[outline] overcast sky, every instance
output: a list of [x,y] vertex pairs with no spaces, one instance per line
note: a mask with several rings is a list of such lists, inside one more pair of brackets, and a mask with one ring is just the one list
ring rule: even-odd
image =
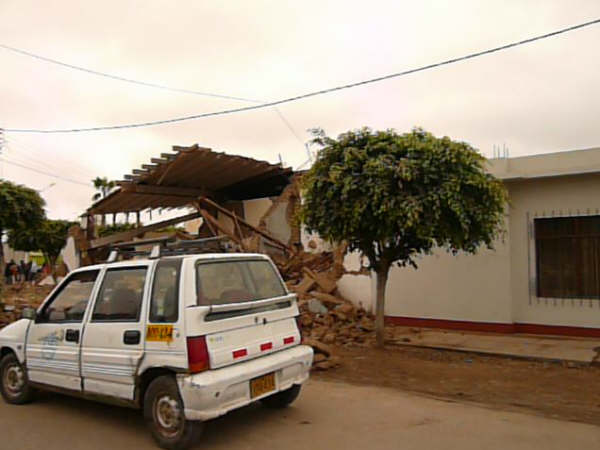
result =
[[[600,17],[600,0],[351,1],[106,1],[101,2],[0,0],[0,43],[77,65],[126,77],[182,88],[264,100],[277,99],[412,68],[536,35]],[[322,126],[330,136],[360,126],[406,130],[416,126],[472,144],[489,157],[494,144],[507,144],[511,157],[600,146],[598,118],[600,110],[600,25],[553,38],[450,66],[284,105],[279,108],[303,142],[310,138],[307,129]],[[285,163],[296,167],[307,159],[303,146],[271,108],[266,110],[139,129],[71,134],[38,135],[10,133],[2,156],[10,161],[86,183],[97,175],[117,179],[175,145],[200,144],[217,150],[277,162],[280,153]],[[64,68],[0,49],[0,128],[47,128],[86,127],[156,120],[246,105],[240,102],[169,92],[128,84]],[[0,162],[0,176],[43,191],[51,218],[73,219],[89,205],[94,189]]]

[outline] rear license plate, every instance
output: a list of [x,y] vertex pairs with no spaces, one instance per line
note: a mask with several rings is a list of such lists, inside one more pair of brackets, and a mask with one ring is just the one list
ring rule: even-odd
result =
[[250,381],[251,398],[255,398],[275,390],[275,373],[270,373],[254,379]]

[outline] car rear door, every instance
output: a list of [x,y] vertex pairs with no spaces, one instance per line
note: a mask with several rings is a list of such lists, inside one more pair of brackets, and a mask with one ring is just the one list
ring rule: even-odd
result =
[[190,317],[186,325],[188,336],[199,335],[201,329],[206,337],[206,344],[210,360],[210,367],[214,369],[261,356],[300,344],[300,334],[295,318],[298,314],[296,295],[288,293],[282,280],[272,262],[266,258],[250,257],[210,261],[199,260],[196,265],[196,277],[198,301],[199,306],[205,305],[210,308],[198,308],[194,315],[194,311],[187,312]]
[[98,394],[133,401],[137,370],[144,353],[143,337],[144,327],[145,307],[149,289],[149,275],[151,264],[146,262],[134,263],[110,267],[105,270],[83,337],[81,363],[84,393]]
[[182,258],[161,259],[156,265],[153,276],[150,303],[148,310],[145,340],[145,357],[142,366],[144,370],[153,367],[167,367],[185,370],[187,366],[187,353],[184,329],[184,311],[180,292],[184,291],[181,286],[186,282],[181,272]]
[[39,310],[35,321],[29,328],[26,345],[26,362],[29,379],[33,382],[54,386],[73,391],[81,391],[80,362],[80,348],[84,319],[89,308],[90,300],[97,289],[96,285],[100,271],[96,269],[75,272],[67,276],[65,280],[61,283]]

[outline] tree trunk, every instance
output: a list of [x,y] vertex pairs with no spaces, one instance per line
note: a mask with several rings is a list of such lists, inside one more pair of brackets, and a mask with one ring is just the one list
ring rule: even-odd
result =
[[4,250],[2,242],[3,232],[2,228],[1,230],[0,228],[0,294],[2,293],[5,281],[5,275],[4,275],[6,264],[5,266],[4,255]]
[[382,264],[376,274],[376,304],[375,325],[377,346],[383,349],[385,337],[384,311],[385,309],[385,293],[388,276],[390,265],[388,264]]

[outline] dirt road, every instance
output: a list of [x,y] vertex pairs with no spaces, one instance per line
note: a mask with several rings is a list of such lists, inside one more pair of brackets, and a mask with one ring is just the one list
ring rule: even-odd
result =
[[340,369],[314,373],[313,379],[390,388],[461,402],[469,401],[499,410],[515,410],[529,412],[552,418],[600,425],[600,367],[583,366],[570,368],[559,362],[554,363],[457,352],[398,346],[389,346],[384,349],[364,348],[335,348],[342,361]]
[[[312,380],[294,407],[281,411],[273,411],[254,405],[232,413],[207,424],[203,439],[196,448],[225,449],[345,449],[454,449],[553,449],[577,448],[582,450],[600,448],[600,427],[591,425],[560,421],[512,412],[500,412],[474,406],[420,397],[379,387],[358,386]],[[10,406],[0,401],[0,449],[40,450],[88,449],[93,450],[147,449],[155,448],[139,414],[135,411],[45,393],[33,404],[20,407]]]

